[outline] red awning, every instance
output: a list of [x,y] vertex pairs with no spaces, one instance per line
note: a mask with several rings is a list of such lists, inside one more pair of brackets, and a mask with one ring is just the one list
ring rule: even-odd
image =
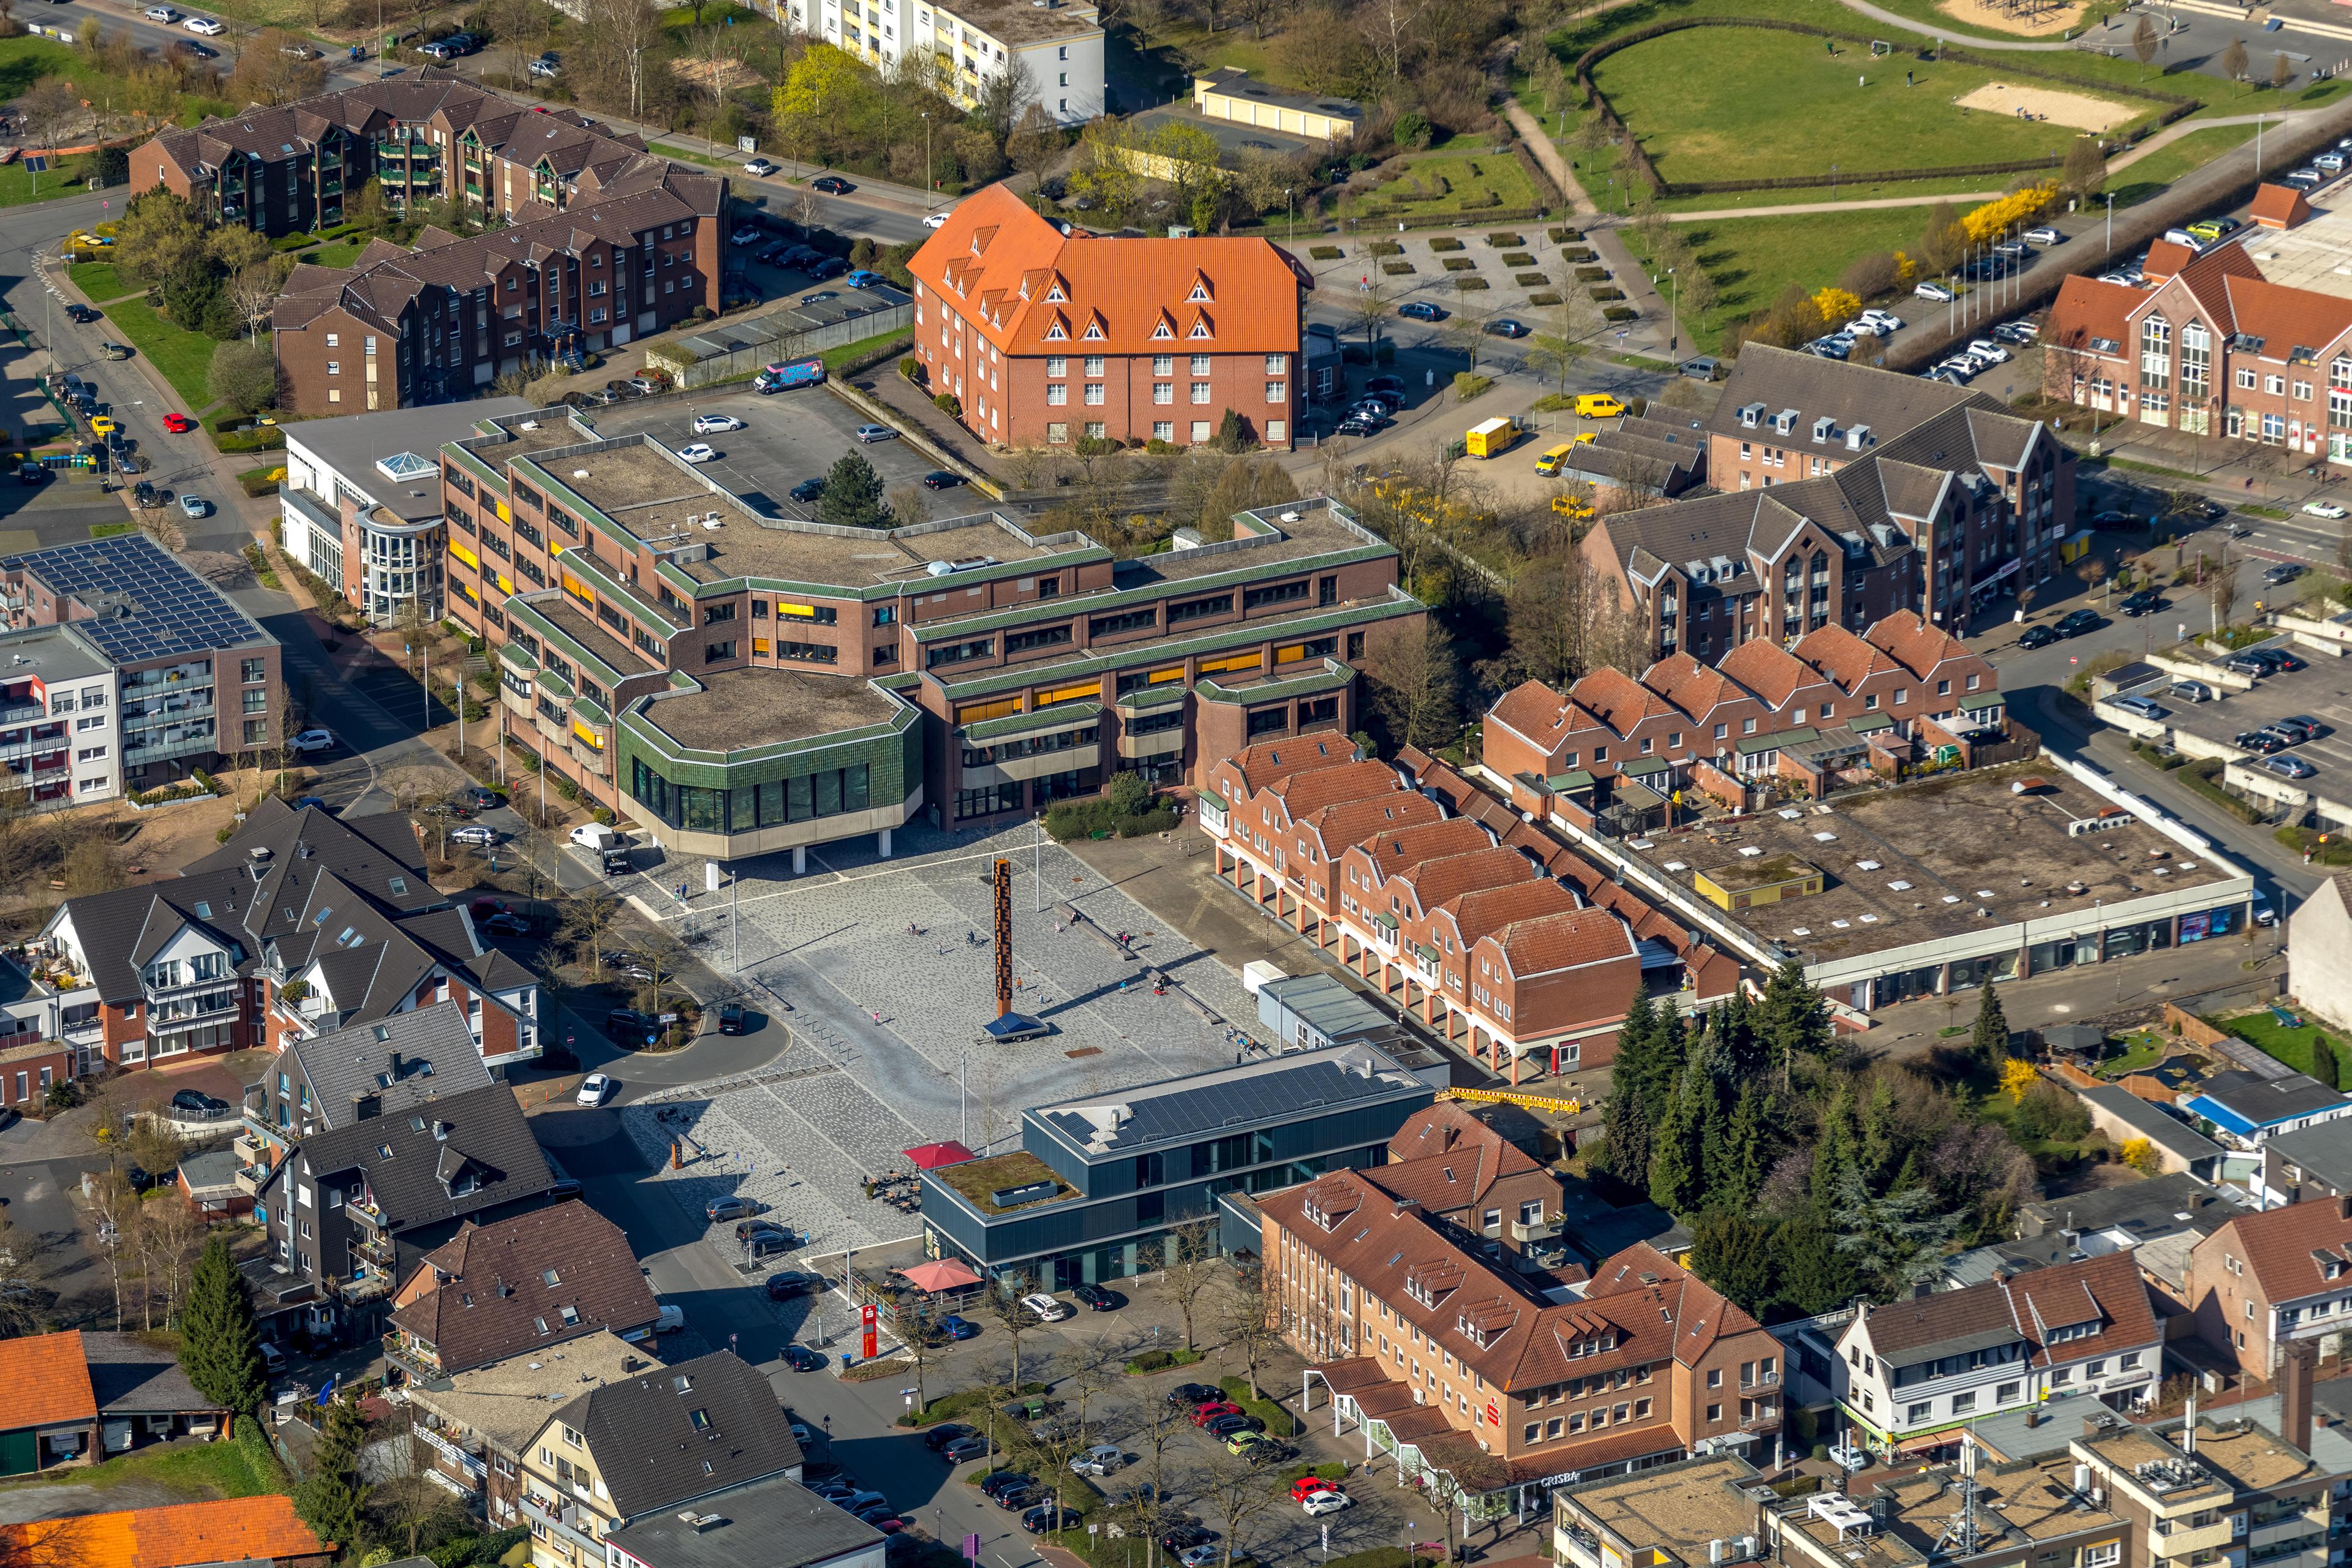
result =
[[976,1156],[960,1142],[947,1141],[919,1146],[904,1152],[919,1169],[929,1170],[973,1160]]
[[972,1287],[982,1283],[981,1277],[961,1261],[953,1258],[923,1263],[897,1272],[927,1293],[934,1294]]

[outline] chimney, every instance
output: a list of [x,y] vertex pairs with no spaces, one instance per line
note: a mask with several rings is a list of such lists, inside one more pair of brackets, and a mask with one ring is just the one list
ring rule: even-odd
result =
[[2315,1347],[2308,1342],[2291,1342],[2283,1348],[2283,1364],[2280,1370],[2281,1435],[2294,1448],[2309,1453],[2313,1423],[2312,1362]]
[[389,1075],[395,1083],[402,1077],[403,1066],[402,1054],[396,1049],[389,1054]]
[[2038,1427],[2042,1419],[2042,1413],[2038,1405],[2028,1409],[2025,1417],[2025,1425],[2030,1428]]
[[2352,1221],[2352,1193],[2338,1195],[2339,1219]]
[[381,1116],[383,1110],[383,1099],[379,1092],[369,1090],[353,1095],[354,1120],[362,1121]]

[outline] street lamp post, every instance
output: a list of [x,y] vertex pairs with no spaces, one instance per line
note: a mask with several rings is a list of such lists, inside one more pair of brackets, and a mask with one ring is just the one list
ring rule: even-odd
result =
[[932,135],[928,109],[919,111],[924,124],[926,142],[926,158],[924,174],[927,204],[932,185]]
[[1670,286],[1669,345],[1670,353],[1678,352],[1678,279],[1675,268],[1669,268],[1667,271]]
[[2114,195],[2112,192],[2105,193],[2105,247],[2112,250],[2112,224]]

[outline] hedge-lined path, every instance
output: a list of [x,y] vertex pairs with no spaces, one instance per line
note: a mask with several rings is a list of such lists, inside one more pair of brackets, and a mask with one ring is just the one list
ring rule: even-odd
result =
[[[1530,110],[1514,98],[1506,100],[1503,111],[1544,171],[1570,204],[1571,213],[1584,229],[1586,239],[1612,271],[1613,282],[1627,294],[1627,302],[1641,313],[1639,320],[1629,324],[1623,349],[1635,353],[1677,353],[1683,342],[1679,331],[1661,330],[1669,318],[1667,303],[1614,229],[1615,219],[1601,215],[1567,161]],[[1670,337],[1677,348],[1667,348]]]

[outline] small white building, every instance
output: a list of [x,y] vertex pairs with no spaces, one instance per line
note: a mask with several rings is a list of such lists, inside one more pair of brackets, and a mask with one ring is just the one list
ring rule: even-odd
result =
[[1024,79],[1015,109],[1034,103],[1057,124],[1081,124],[1105,111],[1104,30],[1097,9],[1087,0],[957,0],[953,6],[921,0],[775,0],[782,25],[824,39],[884,69],[926,55],[940,90],[968,108],[979,101],[987,78],[1016,70]]

